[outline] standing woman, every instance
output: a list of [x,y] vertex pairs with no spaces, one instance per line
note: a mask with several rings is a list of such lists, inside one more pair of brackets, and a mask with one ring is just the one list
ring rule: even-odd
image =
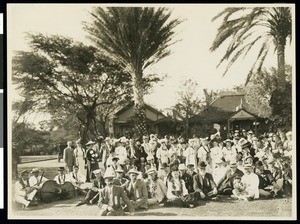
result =
[[85,176],[86,172],[86,166],[85,168],[86,161],[85,154],[85,150],[82,146],[81,139],[78,139],[76,142],[76,147],[74,151],[76,161],[75,163],[79,168],[80,175],[81,174]]

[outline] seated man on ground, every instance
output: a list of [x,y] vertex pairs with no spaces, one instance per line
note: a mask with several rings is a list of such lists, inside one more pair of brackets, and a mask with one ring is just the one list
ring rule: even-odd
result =
[[147,200],[149,205],[160,203],[164,202],[166,198],[167,192],[167,188],[163,181],[157,177],[157,173],[156,169],[151,169],[147,171],[148,177],[147,186],[148,194],[148,198]]
[[232,195],[233,186],[233,182],[235,177],[238,176],[242,177],[244,173],[240,170],[237,167],[237,163],[235,160],[231,160],[230,163],[230,169],[227,170],[225,174],[219,181],[217,185],[218,193],[218,194],[227,195]]
[[75,187],[76,190],[78,194],[86,193],[85,191],[87,187],[84,185],[86,178],[85,176],[78,172],[79,171],[79,167],[76,165],[74,166],[73,167],[73,171],[69,173],[69,177],[70,181]]
[[[259,198],[259,179],[257,175],[253,172],[253,169],[252,164],[246,163],[244,165],[245,174],[241,177],[241,181],[236,181],[239,183],[234,183],[233,197],[243,200],[248,201]],[[238,178],[235,179],[239,180]]]
[[65,172],[65,168],[63,167],[59,167],[58,170],[58,175],[55,176],[54,179],[57,183],[58,184],[62,185],[66,182],[70,182],[70,179],[69,174],[68,176]]
[[127,190],[127,194],[133,205],[135,209],[148,209],[148,203],[147,199],[148,195],[146,184],[145,182],[140,179],[137,178],[137,177],[140,173],[136,170],[134,169],[132,169],[128,172],[130,177],[130,181],[126,190]]
[[121,186],[117,186],[115,177],[114,172],[111,171],[111,169],[107,169],[104,175],[105,182],[106,186],[102,189],[100,190],[99,194],[100,194],[98,203],[98,207],[102,210],[101,215],[102,216],[120,216],[125,215],[125,213],[121,205],[123,201],[126,205],[130,215],[134,215],[134,208],[124,190]]
[[121,186],[125,191],[126,187],[127,185],[128,187],[129,180],[127,178],[123,177],[124,175],[124,171],[121,166],[118,166],[116,170],[115,169],[116,175],[115,181],[116,185]]
[[[105,187],[105,182],[103,176],[102,178],[102,173],[100,169],[96,169],[98,170],[94,170],[93,172],[96,177],[94,180],[93,180],[91,189],[88,191],[84,199],[77,204],[76,206],[79,206],[85,204],[89,205],[93,204],[97,202],[99,198],[99,191]],[[111,172],[114,173],[114,172],[112,169],[108,168],[107,170],[112,170]]]
[[183,164],[179,164],[179,168],[178,168],[180,173],[180,177],[182,178],[185,183],[185,185],[188,191],[188,193],[193,193],[194,191],[193,180],[193,176],[197,174],[194,170],[194,164],[189,164],[187,165],[188,169],[186,169],[185,164],[181,163]]
[[21,204],[22,205],[22,209],[28,209],[28,206],[32,205],[36,205],[38,204],[36,200],[34,198],[37,192],[37,187],[30,187],[28,178],[28,174],[29,174],[27,170],[24,170],[20,172],[20,176],[19,180],[15,183],[15,192],[14,201]]
[[261,161],[257,161],[255,171],[259,178],[259,196],[268,198],[271,197],[276,196],[277,192],[281,190],[283,185],[283,181],[280,181],[276,182],[275,179],[272,174],[269,170],[265,170],[264,167],[263,163]]
[[200,162],[199,166],[199,172],[198,174],[194,176],[194,187],[196,200],[204,200],[211,199],[215,200],[218,192],[217,189],[217,187],[215,183],[211,174],[206,172],[206,163],[204,162]]
[[32,174],[30,178],[29,179],[29,183],[30,187],[34,187],[38,190],[36,196],[38,201],[40,198],[40,190],[44,182],[48,180],[45,176],[44,178],[44,171],[41,176],[40,174],[39,176],[40,172],[39,169],[35,168],[33,168],[31,172]]

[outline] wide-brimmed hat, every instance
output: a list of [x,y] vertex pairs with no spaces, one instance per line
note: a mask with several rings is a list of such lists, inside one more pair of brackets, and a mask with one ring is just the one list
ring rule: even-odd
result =
[[92,145],[96,143],[95,142],[90,140],[87,144],[86,142],[86,146]]
[[102,172],[101,169],[97,169],[93,171],[92,171],[95,175]]
[[229,164],[230,167],[236,167],[237,165],[237,161],[235,160],[231,160]]
[[21,172],[20,170],[20,175],[24,175],[30,173],[26,170],[22,170]]
[[181,163],[180,165],[179,163],[178,169],[181,170],[186,170],[186,168],[185,164]]
[[239,133],[239,130],[235,130],[234,133]]
[[116,160],[117,162],[119,159],[119,158],[115,156],[115,157],[112,158],[112,161]]
[[121,173],[125,172],[124,171],[121,166],[118,166],[116,170],[114,171],[116,172]]
[[292,136],[292,132],[290,131],[286,133],[286,136]]
[[244,163],[243,167],[246,168],[252,168],[252,164],[250,163]]
[[120,138],[119,141],[119,142],[124,143],[126,143],[128,141],[126,137],[124,136]]
[[40,172],[38,168],[33,168],[31,171],[31,173],[36,173]]
[[188,162],[187,167],[193,167],[196,166],[192,163],[189,163]]
[[205,162],[203,160],[201,163],[200,161],[199,167],[201,168],[205,168],[207,166]]
[[107,168],[104,174],[103,178],[106,179],[111,179],[115,178],[115,173],[113,169],[111,168]]
[[138,175],[140,173],[135,169],[130,169],[128,172],[128,174],[134,174]]
[[251,147],[251,143],[245,139],[243,138],[239,141],[239,145],[241,146],[241,149],[248,148],[246,147]]
[[162,168],[166,168],[170,166],[166,163],[162,163],[161,169]]
[[59,166],[58,171],[64,171],[66,169],[64,167],[60,167]]
[[150,174],[157,173],[156,169],[150,168],[152,169],[150,169],[145,173]]
[[162,139],[161,139],[158,141],[160,144],[168,142],[166,141],[168,140],[164,138]]
[[149,154],[146,158],[147,161],[151,160],[154,160],[154,156],[150,154],[150,156]]

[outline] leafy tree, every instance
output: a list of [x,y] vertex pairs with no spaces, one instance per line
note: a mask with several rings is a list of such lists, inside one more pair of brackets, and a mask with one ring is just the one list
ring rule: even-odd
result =
[[174,35],[173,29],[180,23],[178,19],[170,20],[171,13],[165,8],[139,7],[109,7],[105,8],[97,7],[91,13],[93,20],[91,23],[85,23],[85,29],[90,35],[90,39],[99,47],[99,51],[104,52],[107,57],[119,63],[130,76],[132,82],[133,96],[135,107],[136,116],[135,125],[135,131],[137,135],[141,135],[146,134],[146,118],[145,114],[143,80],[145,76],[144,71],[147,67],[167,56],[171,53],[168,47],[173,44],[172,39]]
[[178,117],[183,121],[184,125],[184,134],[187,139],[189,136],[189,120],[192,116],[197,114],[201,112],[203,109],[205,104],[203,100],[197,95],[196,91],[198,87],[198,83],[197,82],[190,79],[187,80],[183,82],[183,83],[179,89],[180,89],[177,93],[177,102],[172,108],[172,112],[174,117]]
[[116,64],[103,58],[98,52],[96,48],[76,42],[69,38],[55,35],[49,36],[28,34],[32,51],[28,52],[21,51],[16,53],[13,59],[13,80],[17,85],[22,95],[28,98],[37,105],[38,111],[46,111],[55,116],[60,115],[62,120],[70,116],[76,119],[81,128],[81,137],[85,143],[89,138],[94,138],[99,132],[97,128],[97,108],[102,107],[108,108],[117,105],[127,100],[127,97],[131,95],[130,80],[127,74],[121,71],[120,67]]
[[229,43],[226,51],[218,66],[223,62],[228,61],[227,67],[223,75],[225,75],[232,64],[241,58],[246,56],[253,49],[259,49],[253,65],[248,75],[246,82],[247,83],[253,73],[258,73],[261,71],[263,64],[272,44],[275,46],[275,50],[277,53],[277,66],[279,81],[278,79],[279,84],[278,88],[283,89],[285,88],[285,79],[286,75],[285,70],[285,50],[287,39],[291,40],[292,21],[291,16],[291,7],[256,7],[252,8],[240,7],[230,7],[218,14],[213,20],[222,17],[223,21],[218,30],[218,33],[210,49],[211,51],[215,51],[223,44]]

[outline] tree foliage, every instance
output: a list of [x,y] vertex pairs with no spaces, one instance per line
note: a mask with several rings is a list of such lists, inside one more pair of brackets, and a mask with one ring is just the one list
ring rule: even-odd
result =
[[173,29],[180,23],[178,19],[170,20],[171,12],[165,8],[141,7],[109,7],[105,8],[99,7],[95,7],[91,13],[92,19],[92,23],[85,23],[85,29],[89,34],[90,39],[98,46],[100,52],[110,59],[120,64],[126,73],[130,74],[132,84],[136,115],[135,125],[136,133],[139,136],[146,134],[146,120],[144,102],[144,96],[145,92],[143,86],[145,76],[144,71],[147,67],[157,62],[170,54],[169,46],[175,43],[173,40],[174,34]]
[[77,42],[69,38],[55,35],[49,36],[28,34],[28,39],[30,40],[31,52],[17,52],[13,59],[13,80],[17,85],[22,95],[37,103],[39,110],[50,112],[53,116],[58,115],[64,120],[69,116],[76,118],[80,125],[82,130],[80,134],[84,142],[89,138],[95,138],[99,133],[97,126],[97,108],[101,107],[106,108],[117,105],[124,101],[131,95],[130,80],[127,75],[122,71],[118,65],[105,59],[98,53],[96,48]]
[[278,73],[280,74],[280,87],[284,86],[285,74],[285,48],[287,39],[291,39],[292,22],[291,15],[291,8],[287,7],[254,7],[250,8],[242,7],[227,8],[216,16],[213,21],[219,18],[223,18],[223,22],[219,28],[218,33],[210,49],[211,51],[215,51],[223,44],[229,43],[227,49],[218,66],[226,61],[228,62],[227,66],[223,75],[225,75],[232,65],[240,58],[245,58],[252,49],[257,51],[257,56],[250,71],[249,71],[246,83],[247,84],[253,73],[260,73],[263,65],[272,45],[274,45],[277,56]]
[[183,121],[184,125],[184,134],[186,138],[189,137],[189,120],[192,116],[197,114],[201,112],[203,109],[205,104],[204,100],[199,97],[197,93],[198,84],[197,82],[190,79],[189,79],[185,81],[184,81],[182,85],[181,85],[179,89],[180,89],[177,93],[177,103],[172,107],[172,111],[173,117],[178,118]]

